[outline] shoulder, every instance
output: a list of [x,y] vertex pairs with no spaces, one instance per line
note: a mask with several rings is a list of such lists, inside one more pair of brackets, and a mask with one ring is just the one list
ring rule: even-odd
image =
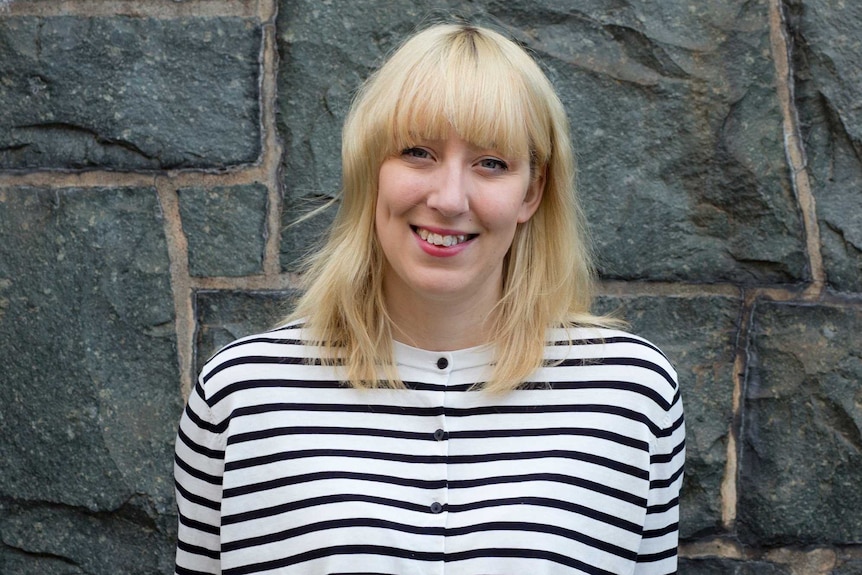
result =
[[604,354],[619,356],[628,356],[656,361],[671,369],[670,361],[657,345],[647,339],[637,335],[617,329],[598,327],[572,327],[568,328],[559,328],[548,330],[547,338],[547,345],[549,349],[570,347],[583,353],[596,352]]
[[199,383],[206,391],[206,395],[210,397],[224,387],[238,380],[266,372],[268,366],[301,365],[309,363],[319,356],[317,348],[309,345],[304,339],[303,321],[296,321],[268,331],[250,335],[240,338],[218,350],[207,360],[200,372]]
[[679,390],[677,373],[670,361],[660,348],[645,338],[621,330],[597,327],[574,327],[549,330],[545,350],[545,364],[550,369],[557,367],[585,367],[588,373],[582,373],[578,376],[621,382],[640,387],[666,409],[678,399]]

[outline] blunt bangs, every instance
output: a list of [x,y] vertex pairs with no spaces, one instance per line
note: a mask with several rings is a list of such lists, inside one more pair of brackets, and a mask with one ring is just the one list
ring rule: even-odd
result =
[[544,95],[538,94],[531,85],[537,74],[543,77],[536,64],[518,49],[508,50],[487,36],[489,32],[460,27],[442,28],[430,39],[421,34],[406,43],[381,71],[377,84],[380,88],[374,108],[382,146],[381,157],[388,157],[423,140],[443,140],[454,130],[459,136],[477,147],[497,150],[506,155],[517,157],[529,157],[531,162],[542,165],[546,162],[551,146],[546,114],[543,122],[537,113],[545,110]]

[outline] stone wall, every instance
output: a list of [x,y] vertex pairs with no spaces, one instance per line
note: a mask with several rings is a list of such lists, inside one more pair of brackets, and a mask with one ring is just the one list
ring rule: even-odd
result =
[[862,574],[862,191],[862,4],[848,0],[476,1],[443,0],[320,2],[313,0],[0,0],[0,567],[2,574],[143,574],[171,572],[175,523],[171,476],[174,427],[196,371],[209,353],[235,337],[272,325],[295,296],[297,260],[320,239],[332,212],[298,223],[296,218],[328,203],[339,186],[339,128],[354,88],[414,27],[453,14],[504,29],[536,55],[557,87],[570,115],[580,164],[580,185],[599,251],[603,284],[597,310],[621,310],[636,330],[658,343],[678,365],[687,413],[689,452],[682,512],[681,574]]

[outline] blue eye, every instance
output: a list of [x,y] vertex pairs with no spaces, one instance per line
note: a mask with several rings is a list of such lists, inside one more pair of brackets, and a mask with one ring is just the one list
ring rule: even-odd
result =
[[430,157],[430,155],[428,151],[422,148],[416,147],[407,148],[402,151],[402,156],[406,156],[414,158],[424,159]]
[[503,161],[499,159],[495,158],[485,158],[480,161],[479,164],[482,168],[493,170],[498,170],[503,171],[508,170],[508,165]]

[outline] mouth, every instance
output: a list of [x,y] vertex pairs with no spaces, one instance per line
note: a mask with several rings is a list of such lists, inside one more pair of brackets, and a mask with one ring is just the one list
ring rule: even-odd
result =
[[465,242],[474,238],[479,234],[461,234],[447,235],[435,233],[423,228],[416,226],[411,226],[412,230],[424,241],[430,244],[440,247],[451,247]]

